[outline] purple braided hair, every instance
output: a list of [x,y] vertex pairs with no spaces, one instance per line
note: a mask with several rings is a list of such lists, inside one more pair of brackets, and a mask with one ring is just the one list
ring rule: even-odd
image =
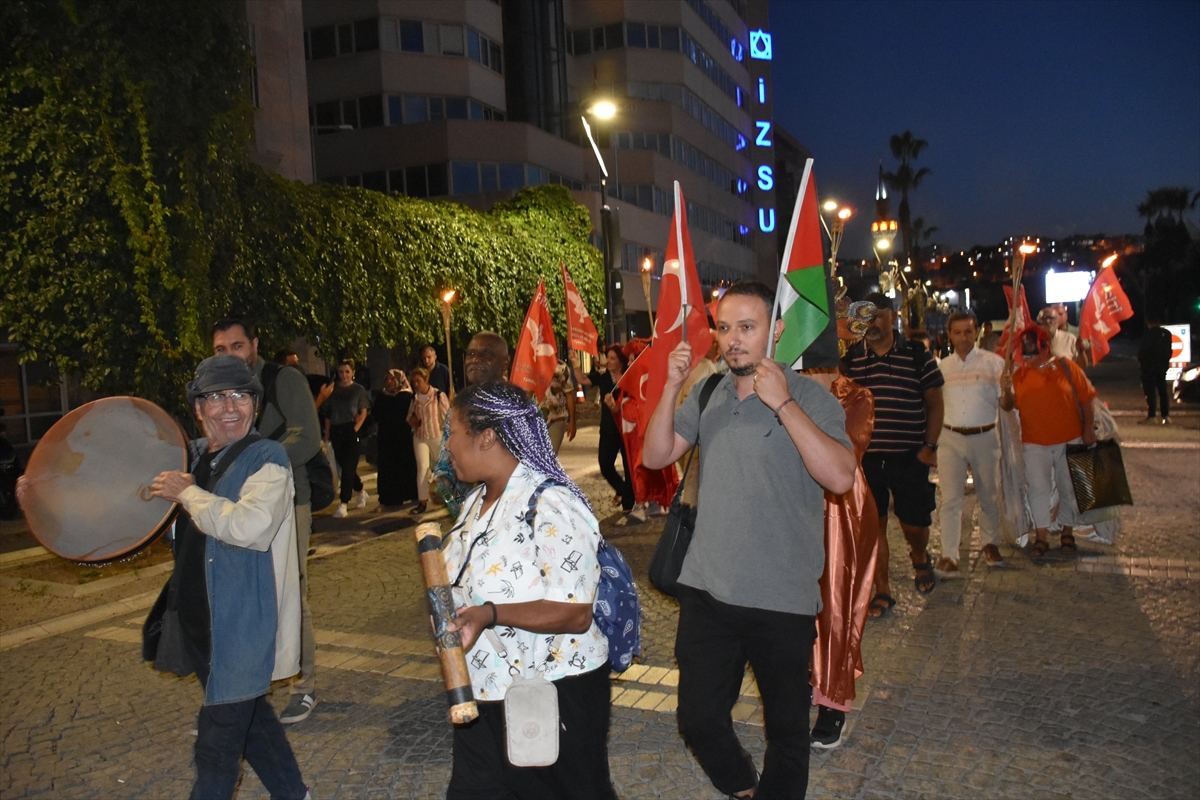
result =
[[490,428],[494,430],[507,450],[523,463],[566,487],[591,510],[590,502],[582,490],[566,473],[554,452],[542,414],[523,389],[505,382],[495,381],[467,388],[455,397],[452,406],[467,423],[474,435]]

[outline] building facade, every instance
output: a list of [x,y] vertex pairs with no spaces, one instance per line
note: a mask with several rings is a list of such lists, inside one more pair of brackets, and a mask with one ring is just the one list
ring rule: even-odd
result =
[[[673,182],[681,182],[700,280],[708,287],[749,277],[774,281],[779,231],[791,210],[776,209],[774,135],[771,107],[771,39],[764,0],[302,0],[309,107],[317,179],[395,194],[454,201],[485,210],[522,187],[553,183],[567,186],[590,213],[598,233],[604,204],[617,213],[620,243],[611,254],[627,318],[618,320],[621,336],[648,333],[647,303],[638,274],[648,258],[655,277],[660,273],[673,209]],[[615,104],[616,115],[607,120],[590,116],[592,107],[602,99]],[[606,180],[583,128],[587,116],[608,174]]]

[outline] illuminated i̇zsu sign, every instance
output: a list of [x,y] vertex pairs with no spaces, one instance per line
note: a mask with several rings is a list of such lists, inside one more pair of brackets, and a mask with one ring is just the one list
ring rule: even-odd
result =
[[[754,123],[756,131],[754,137],[756,169],[756,185],[762,192],[769,192],[774,188],[773,167],[773,147],[772,132],[773,122],[769,119],[756,119]],[[752,59],[770,61],[773,55],[771,34],[761,30],[749,31],[749,54]],[[757,210],[759,230],[764,233],[774,232],[776,225],[776,215],[774,206],[759,206]],[[768,90],[767,79],[759,76],[754,94],[759,114],[765,115]]]

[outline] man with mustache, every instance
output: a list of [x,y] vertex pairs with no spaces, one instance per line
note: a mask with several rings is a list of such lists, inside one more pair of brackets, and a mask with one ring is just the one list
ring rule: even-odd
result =
[[895,332],[896,317],[891,298],[877,291],[864,298],[878,309],[863,339],[846,353],[846,375],[871,391],[875,401],[875,418],[872,439],[861,464],[881,517],[874,597],[867,614],[874,618],[883,617],[896,602],[891,594],[888,568],[890,551],[886,535],[889,496],[895,500],[895,512],[910,548],[915,588],[921,594],[929,594],[937,583],[928,550],[930,515],[935,506],[935,488],[928,478],[929,468],[937,464],[937,445],[943,424],[942,376],[931,353]]

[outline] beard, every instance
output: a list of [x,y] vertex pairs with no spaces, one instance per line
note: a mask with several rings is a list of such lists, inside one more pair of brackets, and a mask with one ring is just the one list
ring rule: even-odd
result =
[[735,376],[744,377],[753,374],[756,370],[757,364],[752,363],[741,367],[737,367],[730,365],[730,370]]

